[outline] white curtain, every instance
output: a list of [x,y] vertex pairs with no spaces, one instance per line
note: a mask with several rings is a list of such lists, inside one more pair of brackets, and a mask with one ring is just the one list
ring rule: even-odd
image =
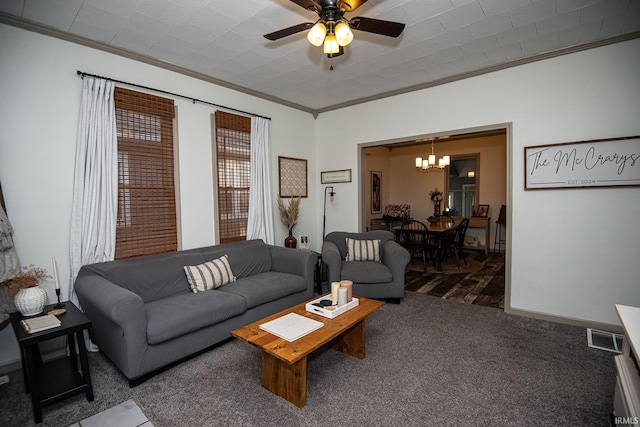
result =
[[247,239],[261,239],[268,244],[274,244],[274,233],[271,190],[269,120],[253,116],[251,123],[250,183],[248,223],[247,228]]
[[114,99],[114,83],[106,80],[84,77],[77,140],[71,222],[70,245],[71,271],[71,281],[69,289],[69,298],[77,305],[78,301],[73,288],[74,281],[82,265],[105,261],[114,260],[118,187],[117,138]]

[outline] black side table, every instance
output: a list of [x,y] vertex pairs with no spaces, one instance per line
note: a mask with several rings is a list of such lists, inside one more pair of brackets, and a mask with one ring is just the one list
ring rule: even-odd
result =
[[322,260],[322,254],[321,252],[311,251],[314,252],[317,256],[317,262],[315,270],[316,282],[316,287],[318,295],[322,295],[322,281],[324,270],[324,264]]
[[[42,420],[42,405],[50,404],[75,394],[85,392],[88,401],[93,401],[94,397],[90,375],[87,353],[84,341],[83,331],[91,329],[91,322],[71,301],[65,301],[66,313],[58,316],[62,326],[30,334],[26,333],[19,323],[24,317],[18,312],[11,314],[11,323],[20,348],[26,392],[31,394],[32,404],[35,422],[39,424]],[[69,356],[56,359],[43,363],[38,347],[38,343],[63,336],[68,336]],[[81,373],[78,369],[78,358],[76,354],[76,340],[81,367]],[[54,308],[52,304],[44,307],[43,313],[50,311]]]

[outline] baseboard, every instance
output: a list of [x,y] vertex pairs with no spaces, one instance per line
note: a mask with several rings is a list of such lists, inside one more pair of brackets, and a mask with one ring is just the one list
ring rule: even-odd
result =
[[0,375],[5,375],[11,372],[21,369],[21,363],[20,358],[16,360],[10,361],[0,364]]
[[510,314],[511,314],[559,323],[585,328],[590,328],[619,334],[623,334],[623,329],[621,325],[598,322],[575,318],[558,316],[539,312],[520,309],[509,308],[509,310],[504,310]]

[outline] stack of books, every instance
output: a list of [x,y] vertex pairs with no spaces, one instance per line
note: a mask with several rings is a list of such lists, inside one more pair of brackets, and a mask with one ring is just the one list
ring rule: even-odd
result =
[[26,332],[30,334],[58,327],[61,325],[61,321],[55,316],[51,314],[47,314],[45,315],[21,320],[20,323],[23,328]]
[[322,323],[294,313],[290,313],[288,314],[266,323],[259,325],[260,329],[264,330],[289,342],[292,342],[318,329],[325,325]]

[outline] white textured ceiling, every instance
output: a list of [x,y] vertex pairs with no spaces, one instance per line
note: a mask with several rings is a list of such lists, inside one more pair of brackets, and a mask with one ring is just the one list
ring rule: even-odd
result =
[[311,112],[324,111],[378,97],[428,86],[568,50],[640,36],[640,0],[369,0],[346,17],[362,16],[405,23],[407,27],[398,39],[354,30],[355,39],[342,56],[329,60],[320,48],[309,45],[304,31],[272,43],[262,35],[303,22],[314,22],[318,16],[287,0],[0,0],[0,21],[46,32],[75,40],[90,39],[90,44],[156,59],[267,98]]

